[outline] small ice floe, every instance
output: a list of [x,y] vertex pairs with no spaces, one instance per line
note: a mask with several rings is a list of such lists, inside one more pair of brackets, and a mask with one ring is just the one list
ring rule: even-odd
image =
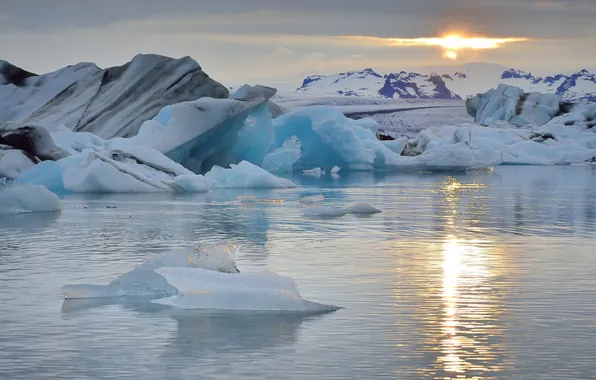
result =
[[366,215],[370,215],[383,212],[382,211],[368,204],[364,203],[360,203],[355,205],[341,208],[337,207],[328,207],[324,206],[316,207],[309,207],[301,209],[302,216],[317,218],[334,218],[341,217],[347,214],[352,214],[360,216]]
[[325,199],[323,195],[320,194],[318,195],[307,196],[303,198],[298,200],[299,203],[306,204],[311,204],[324,201],[324,199]]
[[316,168],[308,170],[303,170],[303,174],[307,176],[316,177],[314,178],[319,178],[324,175],[325,175],[325,171],[320,168]]
[[360,203],[355,205],[344,208],[345,212],[349,214],[365,215],[369,215],[379,213],[383,212],[382,211],[366,203]]
[[340,177],[338,173],[340,172],[341,168],[338,166],[334,166],[331,170],[330,174],[333,179],[338,179]]
[[238,247],[233,244],[221,244],[197,248],[191,251],[178,251],[159,254],[107,285],[65,285],[62,290],[66,300],[81,299],[115,299],[144,300],[163,305],[184,309],[313,312],[326,312],[338,310],[335,306],[321,304],[302,299],[293,279],[268,272],[240,273],[235,262],[235,256],[238,252]]
[[99,298],[128,297],[147,297],[154,298],[177,294],[176,288],[172,286],[161,276],[155,273],[155,269],[163,267],[179,267],[200,268],[229,273],[238,273],[234,258],[238,252],[238,247],[232,244],[227,243],[210,246],[197,247],[193,250],[183,250],[161,253],[149,259],[137,267],[119,277],[107,285],[83,284],[63,286],[62,293],[66,299]]
[[301,215],[314,218],[336,218],[341,217],[347,214],[346,210],[344,208],[332,207],[321,206],[319,207],[309,207],[301,209]]

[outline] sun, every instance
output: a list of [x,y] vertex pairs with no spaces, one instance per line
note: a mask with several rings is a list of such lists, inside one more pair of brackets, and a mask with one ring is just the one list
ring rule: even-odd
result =
[[458,57],[458,53],[452,50],[448,50],[444,52],[443,55],[444,58],[452,60],[456,60]]

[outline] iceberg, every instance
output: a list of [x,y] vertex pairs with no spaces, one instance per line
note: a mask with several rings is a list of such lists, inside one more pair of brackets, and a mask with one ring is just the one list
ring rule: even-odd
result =
[[474,117],[477,123],[485,125],[490,125],[497,121],[502,121],[509,122],[518,126],[525,126],[529,124],[538,126],[542,126],[554,118],[559,112],[560,108],[561,98],[557,95],[552,94],[530,93],[525,93],[521,88],[504,84],[500,84],[496,90],[492,89],[487,92],[468,99],[466,103],[466,107],[469,114]]
[[295,188],[296,186],[293,182],[287,179],[277,177],[263,169],[246,161],[243,161],[236,165],[231,164],[229,169],[217,166],[213,167],[210,171],[205,174],[206,179],[213,182],[215,187],[219,188],[238,189],[261,188],[276,188],[280,189],[289,188]]
[[0,178],[6,178],[12,180],[18,178],[21,174],[23,172],[35,165],[35,163],[26,155],[21,150],[9,149],[4,149],[0,145]]
[[320,304],[302,299],[293,279],[280,276],[272,272],[230,274],[196,268],[165,268],[156,269],[155,272],[161,275],[173,286],[178,290],[178,295],[151,301],[155,303],[183,309],[238,310],[249,311],[331,311],[339,309],[333,306]]
[[31,184],[18,184],[0,188],[0,215],[6,215],[22,213],[41,212],[60,212],[62,207],[59,198],[53,193],[42,186]]
[[200,268],[228,273],[239,273],[233,257],[237,254],[238,249],[235,245],[227,243],[209,246],[199,247],[193,250],[183,250],[161,253],[149,259],[134,269],[122,275],[107,285],[84,284],[76,285],[66,285],[62,287],[62,292],[65,299],[136,297],[153,298],[170,296],[175,294],[179,291],[167,282],[161,275],[157,274],[154,270],[165,267]]
[[[143,124],[138,135],[126,141],[131,144],[152,147],[174,161],[197,173],[202,174],[210,170],[215,165],[224,166],[247,159],[260,165],[270,146],[268,140],[272,139],[271,116],[266,106],[269,99],[276,93],[275,89],[262,86],[244,86],[241,92],[228,99],[202,98],[196,101],[180,103],[169,106],[154,119]],[[253,126],[245,126],[247,116],[254,114]]]
[[191,101],[207,96],[215,98],[227,98],[229,93],[226,87],[212,79],[203,71],[198,63],[189,57],[177,59],[151,54],[140,54],[124,65],[102,69],[91,63],[81,63],[63,68],[55,72],[39,75],[25,71],[0,60],[0,71],[8,66],[13,73],[19,73],[17,81],[0,81],[0,96],[3,106],[0,110],[0,121],[12,121],[33,123],[50,129],[59,125],[65,125],[69,130],[91,132],[106,139],[118,136],[124,137],[136,135],[141,124],[155,116],[165,106],[187,101]]
[[268,153],[264,158],[262,164],[262,168],[272,173],[294,173],[294,165],[300,158],[302,154],[300,141],[294,136],[293,137],[285,141],[282,146]]

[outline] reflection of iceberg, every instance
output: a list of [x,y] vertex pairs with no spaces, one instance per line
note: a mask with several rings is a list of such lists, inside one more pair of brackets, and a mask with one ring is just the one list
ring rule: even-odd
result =
[[176,321],[178,326],[177,333],[166,346],[167,350],[165,355],[178,358],[185,357],[196,359],[203,352],[212,352],[241,353],[258,352],[264,349],[281,346],[286,346],[296,343],[302,323],[312,322],[323,316],[319,314],[250,312],[228,312],[224,313],[211,311],[178,311],[173,317]]
[[294,280],[270,272],[258,273],[243,273],[231,274],[197,268],[179,268],[164,268],[156,269],[156,272],[165,277],[169,283],[178,289],[178,294],[174,296],[153,301],[152,302],[184,309],[239,310],[290,311],[332,311],[338,308],[303,300],[299,293]]

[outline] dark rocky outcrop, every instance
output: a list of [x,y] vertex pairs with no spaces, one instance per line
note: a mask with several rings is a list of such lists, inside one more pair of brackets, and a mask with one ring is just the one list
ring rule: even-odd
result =
[[0,85],[11,84],[18,86],[24,86],[26,78],[38,76],[36,74],[32,73],[22,69],[5,61],[0,61]]
[[42,161],[49,160],[55,161],[69,156],[68,152],[56,146],[52,138],[49,133],[45,128],[33,125],[22,125],[14,123],[0,123],[0,145],[10,146],[15,149],[23,151],[30,158],[37,158]]

